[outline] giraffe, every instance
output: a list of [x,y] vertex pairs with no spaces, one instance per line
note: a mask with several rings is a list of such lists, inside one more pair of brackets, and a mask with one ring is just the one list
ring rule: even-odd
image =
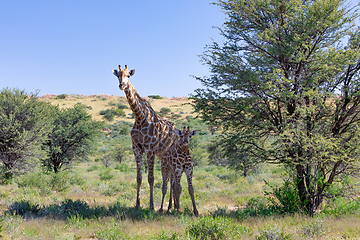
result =
[[133,112],[135,120],[134,125],[131,131],[132,146],[137,166],[137,189],[136,208],[140,208],[140,192],[142,181],[142,156],[145,152],[148,163],[148,181],[150,189],[150,209],[154,211],[153,184],[154,186],[154,163],[155,155],[159,155],[170,147],[174,141],[178,141],[179,137],[176,133],[176,128],[174,124],[162,118],[155,112],[151,106],[145,99],[141,98],[132,85],[129,80],[130,76],[134,76],[135,70],[133,69],[129,71],[127,64],[123,70],[119,64],[119,70],[113,69],[113,74],[118,78],[120,90],[124,90],[130,107]]
[[161,206],[159,211],[162,212],[163,208],[164,199],[167,191],[167,184],[170,177],[170,198],[169,203],[168,210],[170,210],[172,206],[172,197],[174,197],[174,206],[179,212],[180,208],[180,196],[182,189],[180,182],[182,174],[184,170],[187,178],[188,186],[188,190],[192,201],[194,214],[196,216],[198,216],[198,211],[196,207],[194,195],[194,191],[192,183],[193,165],[191,155],[189,149],[190,138],[195,135],[199,132],[199,130],[195,130],[191,132],[189,126],[187,130],[184,127],[183,131],[177,130],[177,134],[181,137],[178,141],[173,143],[173,145],[165,152],[163,152],[160,158],[161,160],[161,168],[163,181],[162,190],[162,199]]

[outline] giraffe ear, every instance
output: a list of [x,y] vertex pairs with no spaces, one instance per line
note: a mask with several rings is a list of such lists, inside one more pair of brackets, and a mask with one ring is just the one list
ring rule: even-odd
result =
[[115,69],[113,69],[112,72],[115,76],[118,76],[118,71]]
[[135,69],[131,69],[133,70],[130,70],[129,74],[131,75],[129,76],[133,76],[135,72]]
[[196,135],[197,133],[201,131],[202,130],[195,130],[191,132],[190,135],[191,137]]
[[177,129],[176,131],[175,129],[175,133],[179,136],[182,136],[182,131]]

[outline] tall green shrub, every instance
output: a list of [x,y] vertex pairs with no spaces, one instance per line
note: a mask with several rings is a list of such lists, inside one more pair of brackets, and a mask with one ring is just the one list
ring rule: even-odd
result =
[[53,124],[51,132],[49,134],[48,139],[44,144],[48,149],[48,153],[47,157],[44,161],[44,165],[50,168],[56,173],[65,165],[69,165],[73,161],[77,159],[80,160],[88,157],[92,143],[95,137],[100,131],[102,124],[101,122],[93,121],[90,114],[87,113],[85,105],[77,104],[73,108],[61,109],[57,106],[53,112]]
[[36,93],[28,93],[15,89],[12,90],[5,87],[0,93],[0,160],[3,173],[5,178],[11,178],[14,173],[22,173],[31,169],[39,162],[38,160],[44,157],[45,153],[41,146],[46,139],[51,128],[51,121],[49,120],[51,105],[42,101],[39,101]]

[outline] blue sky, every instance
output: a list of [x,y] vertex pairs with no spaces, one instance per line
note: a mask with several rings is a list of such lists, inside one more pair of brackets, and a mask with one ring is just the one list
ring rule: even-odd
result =
[[[138,0],[127,1],[69,0],[55,1],[35,0],[31,1],[21,0],[0,1],[0,89],[6,87],[24,89],[28,92],[40,91],[40,95],[49,94],[108,94],[124,96],[124,92],[119,90],[117,80],[110,71],[120,65],[126,65],[137,70],[131,81],[141,96],[156,94],[169,97],[187,96],[202,85],[190,75],[204,76],[209,75],[208,68],[201,63],[198,55],[203,53],[205,45],[212,43],[212,39],[220,40],[219,32],[213,26],[220,27],[225,20],[225,16],[218,7],[210,4],[209,0],[192,0],[174,1],[156,0],[152,1]],[[359,0],[348,0],[354,4]]]

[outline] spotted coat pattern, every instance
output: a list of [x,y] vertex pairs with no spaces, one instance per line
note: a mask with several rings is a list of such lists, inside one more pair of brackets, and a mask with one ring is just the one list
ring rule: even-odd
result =
[[182,189],[180,182],[183,172],[185,172],[187,178],[188,186],[188,191],[192,201],[194,214],[198,217],[198,211],[196,207],[194,195],[194,189],[192,184],[193,168],[193,164],[189,148],[190,139],[199,131],[197,130],[190,132],[190,129],[181,131],[177,130],[177,133],[181,138],[171,146],[167,151],[162,153],[160,157],[161,161],[161,168],[163,181],[162,190],[162,201],[161,206],[159,211],[162,212],[163,208],[164,199],[167,191],[167,184],[169,180],[171,185],[170,190],[170,198],[168,208],[169,211],[172,207],[172,198],[174,198],[174,206],[179,212],[180,208],[180,196]]
[[129,80],[130,76],[134,75],[135,69],[129,71],[127,65],[125,65],[125,69],[121,69],[119,64],[119,71],[114,69],[113,74],[119,79],[119,88],[125,91],[126,96],[131,109],[134,115],[135,121],[134,125],[131,131],[132,146],[137,166],[137,189],[136,208],[140,208],[140,193],[142,181],[142,155],[145,153],[147,157],[148,167],[148,181],[150,189],[150,209],[154,209],[153,187],[154,185],[154,163],[155,155],[159,155],[163,152],[167,151],[172,144],[180,138],[175,132],[176,128],[174,124],[162,118],[155,112],[151,106],[145,99],[141,98],[132,85]]

